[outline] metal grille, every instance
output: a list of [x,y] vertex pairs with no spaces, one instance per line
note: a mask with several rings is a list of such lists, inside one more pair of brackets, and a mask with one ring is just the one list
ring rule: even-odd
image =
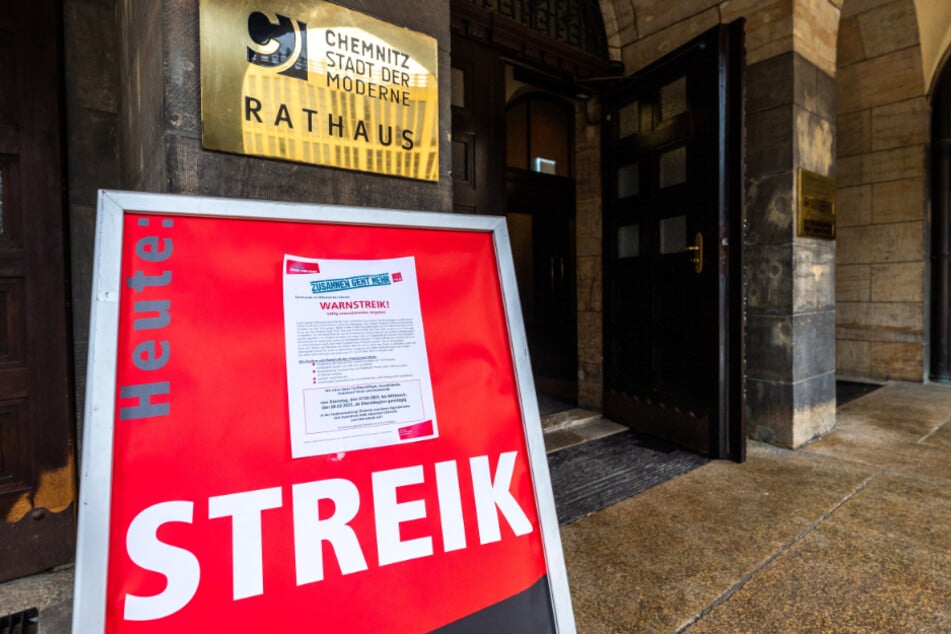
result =
[[9,615],[0,616],[0,634],[35,634],[39,631],[38,624],[39,620],[38,615],[38,611],[35,607],[30,609]]
[[546,35],[571,46],[600,57],[607,57],[607,41],[599,5],[596,0],[468,0],[471,4],[517,22],[533,30]]

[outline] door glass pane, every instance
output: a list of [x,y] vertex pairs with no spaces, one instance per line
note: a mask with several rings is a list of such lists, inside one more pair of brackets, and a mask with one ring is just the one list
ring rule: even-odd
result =
[[462,69],[453,67],[451,77],[451,105],[460,108],[465,108],[466,104],[465,83],[465,73]]
[[618,230],[618,258],[630,258],[639,256],[639,224],[621,226]]
[[676,116],[686,111],[686,77],[684,76],[662,87],[660,95],[661,107],[661,121],[666,120]]
[[686,180],[686,166],[687,152],[686,147],[682,146],[681,147],[671,150],[662,153],[660,157],[659,176],[659,187],[664,188],[684,183]]
[[619,114],[619,138],[623,139],[638,133],[638,120],[639,112],[638,101],[620,107]]
[[639,178],[638,163],[623,166],[618,169],[618,199],[623,199],[635,196],[639,193]]
[[674,217],[661,219],[659,223],[659,233],[660,253],[665,254],[678,253],[684,251],[687,245],[686,240],[686,216],[682,215]]

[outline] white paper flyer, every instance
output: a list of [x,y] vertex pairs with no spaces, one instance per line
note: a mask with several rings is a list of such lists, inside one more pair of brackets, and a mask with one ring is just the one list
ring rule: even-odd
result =
[[373,260],[328,260],[285,255],[283,271],[284,320],[292,457],[297,458],[412,442],[439,437],[413,257]]

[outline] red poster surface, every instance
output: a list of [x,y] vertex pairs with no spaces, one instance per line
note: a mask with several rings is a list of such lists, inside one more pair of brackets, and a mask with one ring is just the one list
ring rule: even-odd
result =
[[[499,631],[553,631],[547,567],[492,233],[475,231],[286,221],[129,212],[123,216],[115,400],[105,619],[107,632],[236,631],[425,632],[469,625]],[[298,458],[291,458],[282,296],[282,266],[285,253],[314,258],[366,260],[414,257],[439,436],[411,443]],[[519,602],[531,612],[535,630],[523,628],[507,609]]]

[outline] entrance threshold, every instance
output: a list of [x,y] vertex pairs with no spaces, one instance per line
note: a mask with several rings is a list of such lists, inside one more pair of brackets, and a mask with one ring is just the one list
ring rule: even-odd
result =
[[551,454],[563,449],[622,432],[629,428],[604,418],[600,413],[578,408],[571,408],[541,416],[546,453]]
[[[641,434],[594,414],[593,419],[545,432],[549,468],[559,523],[564,525],[621,501],[709,462],[708,458],[664,441]],[[562,447],[556,447],[562,439],[569,443]]]

